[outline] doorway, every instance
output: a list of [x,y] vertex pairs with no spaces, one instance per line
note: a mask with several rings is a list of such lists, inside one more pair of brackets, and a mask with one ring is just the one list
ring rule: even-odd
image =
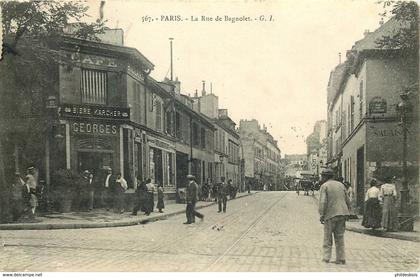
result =
[[356,192],[356,196],[357,208],[359,213],[362,214],[364,210],[364,198],[365,194],[364,181],[364,146],[363,146],[357,150],[357,159],[356,164],[357,162],[356,168],[357,172],[356,179],[356,187],[357,185]]
[[163,163],[162,150],[155,148],[151,148],[153,152],[153,156],[154,172],[154,181],[156,184],[163,185]]
[[188,174],[188,162],[189,158],[187,154],[180,152],[176,151],[176,184],[177,188],[179,188],[186,187],[187,181],[186,177]]
[[112,168],[113,164],[113,160],[112,153],[90,152],[78,152],[78,170],[79,172],[83,172],[84,170],[88,170],[94,174],[95,175],[100,174],[105,167],[108,167]]

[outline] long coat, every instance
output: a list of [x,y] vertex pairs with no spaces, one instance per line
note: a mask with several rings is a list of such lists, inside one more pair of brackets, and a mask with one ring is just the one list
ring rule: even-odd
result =
[[191,181],[187,184],[186,191],[186,202],[195,202],[197,201],[198,185],[195,181]]
[[158,196],[157,194],[158,200],[157,205],[157,209],[163,209],[164,207],[164,193],[162,187],[158,187],[157,192]]
[[319,208],[319,212],[321,216],[324,216],[324,220],[327,220],[336,216],[349,216],[349,209],[351,204],[345,187],[343,183],[333,180],[329,180],[323,184],[320,189]]

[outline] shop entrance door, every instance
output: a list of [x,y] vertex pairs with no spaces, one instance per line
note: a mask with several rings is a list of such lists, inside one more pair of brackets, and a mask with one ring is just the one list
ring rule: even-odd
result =
[[177,188],[181,188],[186,186],[187,182],[186,176],[188,175],[188,155],[181,152],[176,152],[176,182]]
[[112,169],[113,163],[112,153],[90,152],[78,152],[78,168],[79,172],[83,172],[84,170],[88,170],[94,174],[94,175],[101,174],[103,169],[106,167],[111,167]]
[[363,214],[364,208],[364,198],[365,194],[364,187],[364,146],[357,150],[357,166],[356,164],[357,169],[356,184],[357,188],[356,194],[357,192],[356,201],[357,199],[357,204],[358,212],[362,214]]
[[153,159],[154,165],[155,183],[160,185],[164,185],[163,182],[163,163],[162,150],[155,148],[154,149],[154,154]]

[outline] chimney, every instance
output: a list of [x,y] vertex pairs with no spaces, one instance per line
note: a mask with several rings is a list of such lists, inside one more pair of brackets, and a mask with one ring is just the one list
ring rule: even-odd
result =
[[175,86],[175,93],[180,94],[181,88],[181,84],[177,76],[175,80],[173,83]]
[[364,32],[364,36],[366,37],[370,32],[369,29],[366,29]]
[[212,87],[212,81],[210,84],[210,94],[213,94]]
[[194,96],[196,98],[198,98],[198,90],[196,88]]
[[339,57],[339,64],[341,64],[341,52],[338,53]]
[[173,81],[173,38],[169,38],[170,44],[170,80]]
[[105,2],[106,1],[102,0],[100,4],[100,9],[99,14],[100,14],[99,18],[101,22],[104,18],[104,10]]
[[202,84],[202,96],[205,96],[206,95],[205,86],[205,82],[203,79]]

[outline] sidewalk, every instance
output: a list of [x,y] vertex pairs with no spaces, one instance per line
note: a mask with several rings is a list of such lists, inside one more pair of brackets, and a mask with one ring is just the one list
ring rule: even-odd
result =
[[[185,213],[185,204],[177,204],[173,202],[170,202],[165,205],[164,213],[160,213],[155,210],[151,215],[147,216],[140,212],[137,216],[131,215],[131,210],[122,214],[115,213],[104,209],[96,209],[90,212],[54,213],[36,217],[36,223],[29,223],[25,222],[19,223],[0,224],[0,230],[34,230],[57,229],[97,228],[114,227],[128,226],[147,223],[180,214]],[[215,202],[208,202],[198,201],[196,207],[198,209],[214,205],[217,203]],[[246,192],[238,193],[236,199],[252,195],[259,192],[254,191],[249,194]]]
[[412,241],[416,242],[420,242],[420,232],[419,234],[420,226],[420,221],[418,220],[414,221],[414,232],[405,232],[401,231],[397,232],[387,232],[382,229],[376,229],[374,230],[365,228],[361,225],[363,216],[359,216],[359,219],[352,219],[346,222],[346,230],[352,231],[354,232],[366,234],[374,236],[390,238]]
[[[374,230],[366,228],[361,225],[363,217],[363,215],[358,215],[359,219],[351,219],[346,222],[346,230],[354,232],[361,233],[369,235],[381,237],[392,238],[401,240],[405,240],[417,242],[420,242],[420,232],[419,234],[420,226],[420,221],[417,219],[414,223],[414,232],[405,232],[401,231],[397,232],[387,232],[382,229],[378,229]],[[314,198],[318,201],[319,194],[315,193]]]

